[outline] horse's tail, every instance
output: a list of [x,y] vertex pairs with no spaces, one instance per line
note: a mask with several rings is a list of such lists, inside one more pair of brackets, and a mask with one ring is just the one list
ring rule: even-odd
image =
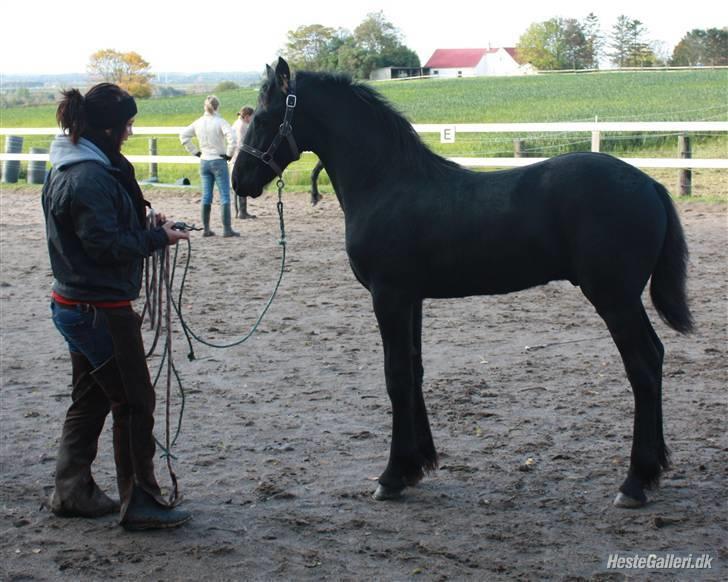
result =
[[688,250],[684,234],[677,212],[669,194],[662,184],[654,182],[655,187],[667,213],[667,229],[661,252],[651,278],[650,293],[654,305],[663,321],[672,328],[681,333],[686,334],[693,330],[693,319],[688,305],[686,289]]

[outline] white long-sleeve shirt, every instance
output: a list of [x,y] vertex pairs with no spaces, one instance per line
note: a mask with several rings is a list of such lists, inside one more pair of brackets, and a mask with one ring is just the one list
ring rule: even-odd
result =
[[232,125],[232,129],[237,142],[237,146],[238,150],[242,148],[244,138],[249,126],[249,124],[244,121],[242,117],[238,117]]
[[[182,144],[189,153],[195,155],[201,151],[201,160],[211,160],[220,159],[224,155],[232,157],[237,149],[237,143],[230,124],[217,113],[213,114],[205,112],[205,114],[183,130],[180,134],[180,140]],[[192,140],[194,137],[198,139],[199,149]]]
[[236,150],[230,165],[231,169],[242,147],[244,138],[249,126],[241,117],[238,117],[232,125],[232,129],[234,136],[236,139]]

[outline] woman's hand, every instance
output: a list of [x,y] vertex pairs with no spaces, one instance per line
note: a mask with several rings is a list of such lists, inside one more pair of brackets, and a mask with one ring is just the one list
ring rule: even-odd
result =
[[177,230],[173,228],[174,222],[172,221],[166,221],[161,225],[164,230],[168,240],[168,245],[176,244],[180,240],[185,240],[189,239],[189,233],[185,231],[181,230]]

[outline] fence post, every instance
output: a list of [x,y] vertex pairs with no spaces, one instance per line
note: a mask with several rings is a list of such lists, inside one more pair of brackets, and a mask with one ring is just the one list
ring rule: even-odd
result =
[[601,132],[599,131],[594,130],[592,132],[591,147],[591,151],[594,152],[600,152],[600,136]]
[[[150,162],[149,167],[149,177],[147,182],[151,183],[155,183],[159,182],[158,175],[158,164],[155,162]],[[153,156],[157,155],[157,137],[153,137],[149,139],[149,155]]]
[[[692,170],[688,168],[679,170],[678,184],[679,194],[681,196],[690,196],[692,188]],[[691,159],[692,155],[690,137],[684,134],[680,134],[678,137],[678,156],[682,159]]]
[[513,141],[514,147],[514,156],[515,158],[519,158],[523,157],[523,139],[519,138],[515,138]]

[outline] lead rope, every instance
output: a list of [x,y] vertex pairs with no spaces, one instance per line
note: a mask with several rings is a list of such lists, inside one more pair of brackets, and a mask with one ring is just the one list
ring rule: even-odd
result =
[[[279,218],[280,238],[278,242],[282,249],[280,271],[274,288],[261,313],[248,333],[238,340],[223,344],[214,344],[198,336],[189,326],[185,320],[181,310],[184,288],[191,258],[191,243],[187,239],[187,256],[177,300],[174,299],[173,286],[178,259],[179,245],[175,245],[174,259],[170,259],[170,247],[166,246],[156,251],[145,260],[145,303],[142,312],[142,319],[148,315],[150,329],[155,332],[151,347],[146,354],[147,359],[152,356],[164,331],[165,337],[161,360],[153,384],[155,389],[163,371],[166,370],[165,443],[161,443],[155,436],[155,441],[162,451],[161,457],[165,459],[172,484],[172,489],[168,501],[171,507],[181,502],[177,477],[172,465],[172,460],[177,460],[172,450],[180,434],[185,406],[186,396],[180,377],[173,360],[172,337],[172,310],[176,313],[180,321],[190,349],[188,360],[195,360],[192,338],[207,346],[215,348],[228,348],[242,344],[254,334],[273,302],[280,286],[285,269],[286,253],[286,238],[282,195],[285,184],[281,177],[276,183],[278,194],[277,210]],[[173,438],[171,432],[172,421],[171,416],[172,381],[173,376],[176,382],[181,400],[176,429]],[[148,217],[147,227],[151,228],[157,221],[156,213],[152,210]],[[188,230],[199,230],[192,226],[177,222],[177,228]]]
[[[275,298],[282,280],[285,268],[287,242],[286,238],[282,195],[285,184],[282,178],[279,178],[276,183],[278,194],[277,210],[279,218],[280,238],[278,242],[282,249],[280,271],[273,290],[261,313],[247,334],[232,342],[219,344],[213,343],[202,338],[189,327],[181,311],[182,298],[187,272],[187,265],[181,282],[178,300],[172,304],[186,334],[190,351],[188,355],[189,360],[195,360],[194,349],[190,338],[193,338],[204,345],[214,348],[222,349],[236,346],[245,342],[255,333]],[[189,253],[188,255],[188,266],[189,264]]]
[[[168,500],[169,506],[175,506],[181,501],[177,477],[172,465],[172,460],[176,458],[171,451],[179,435],[185,400],[185,392],[172,360],[172,328],[170,296],[165,292],[172,284],[174,274],[170,267],[170,253],[169,246],[159,249],[146,259],[145,278],[146,301],[142,313],[142,318],[148,314],[150,327],[154,332],[154,338],[146,357],[151,357],[155,350],[163,333],[165,333],[160,364],[153,382],[155,390],[163,371],[166,371],[165,438],[164,444],[155,436],[155,442],[162,451],[161,457],[165,459],[172,486]],[[176,379],[181,399],[181,404],[177,430],[173,439],[171,433],[172,374]],[[152,210],[148,217],[148,229],[157,224],[157,214]]]

